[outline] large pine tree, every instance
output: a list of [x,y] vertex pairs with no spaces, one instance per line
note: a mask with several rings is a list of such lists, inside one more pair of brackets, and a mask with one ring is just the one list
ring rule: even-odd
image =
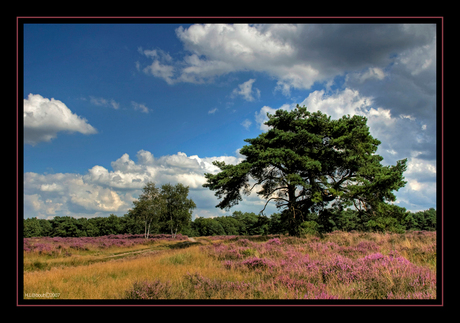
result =
[[239,152],[247,158],[237,165],[227,165],[223,162],[214,161],[214,165],[220,168],[221,172],[214,174],[205,173],[207,181],[203,186],[215,191],[221,202],[216,206],[227,210],[242,200],[241,193],[248,195],[257,186],[262,188],[256,193],[267,201],[265,206],[271,201],[275,202],[277,207],[283,210],[282,215],[291,235],[298,235],[300,225],[310,212],[325,213],[332,208],[343,209],[350,206],[375,216],[385,209],[388,202],[396,199],[393,191],[397,190],[405,185],[403,173],[406,169],[407,159],[399,160],[395,166],[383,166],[380,162],[384,159],[376,153],[380,141],[372,137],[366,124],[367,118],[360,116],[344,116],[336,121],[319,111],[312,113],[305,107],[297,106],[293,111],[277,110],[274,115],[267,114],[269,119],[265,124],[271,128],[254,139],[245,139],[250,144],[244,146]]

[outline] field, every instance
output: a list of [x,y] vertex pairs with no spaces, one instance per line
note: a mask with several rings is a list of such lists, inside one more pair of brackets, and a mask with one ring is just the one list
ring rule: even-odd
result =
[[180,235],[174,240],[168,235],[154,235],[146,241],[141,235],[122,235],[88,238],[24,238],[24,298],[90,299],[436,299],[436,232],[416,231],[402,234],[388,234],[349,232],[333,232],[320,237],[311,235],[301,238],[282,236],[222,236],[189,238]]

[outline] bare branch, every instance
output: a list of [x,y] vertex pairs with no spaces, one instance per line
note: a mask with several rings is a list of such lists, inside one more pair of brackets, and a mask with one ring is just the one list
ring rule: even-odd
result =
[[266,201],[264,208],[259,212],[263,214],[263,212],[265,209],[269,201],[273,199],[276,199],[285,201],[289,203],[289,201],[285,199],[277,197],[273,197],[269,199],[268,198],[267,203]]

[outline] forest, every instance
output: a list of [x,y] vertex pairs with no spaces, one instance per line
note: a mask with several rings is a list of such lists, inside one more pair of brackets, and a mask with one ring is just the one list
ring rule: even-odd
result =
[[[399,218],[395,217],[375,218],[358,211],[349,209],[330,213],[327,217],[310,214],[308,220],[302,223],[301,228],[304,233],[325,233],[338,230],[343,231],[382,232],[393,232],[402,233],[406,231],[436,231],[436,212],[434,208],[413,213],[402,208],[395,206],[403,216]],[[50,220],[34,218],[23,219],[23,238],[51,236],[56,237],[93,237],[114,234],[144,234],[144,223],[129,213],[120,217],[112,214],[108,217],[76,218],[65,216],[57,216]],[[191,221],[178,232],[189,237],[224,235],[256,235],[283,234],[287,233],[287,229],[282,221],[281,213],[274,213],[269,217],[249,212],[234,211],[232,215],[210,218],[202,218],[198,217]],[[170,233],[170,230],[166,222],[161,222],[151,230],[151,234]]]

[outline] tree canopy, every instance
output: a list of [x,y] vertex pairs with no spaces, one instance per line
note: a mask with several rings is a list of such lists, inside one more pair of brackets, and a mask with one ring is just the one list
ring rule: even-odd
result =
[[158,226],[160,216],[164,213],[165,209],[165,201],[162,196],[160,191],[153,182],[148,182],[143,189],[143,193],[140,195],[138,200],[133,201],[134,207],[133,209],[129,210],[129,214],[133,217],[140,220],[144,223],[144,232],[145,238],[148,238],[150,232],[150,228],[153,222],[155,230]]
[[162,185],[161,195],[165,203],[165,208],[161,218],[163,222],[171,232],[171,235],[175,236],[179,230],[189,225],[192,219],[192,211],[196,206],[192,199],[188,199],[189,188],[180,183],[174,186],[170,184]]
[[244,140],[250,145],[245,145],[239,152],[247,158],[237,165],[230,165],[217,161],[212,163],[222,171],[216,174],[205,173],[207,181],[203,186],[215,191],[215,195],[221,200],[217,207],[228,210],[242,200],[241,193],[249,195],[255,187],[259,187],[257,194],[266,200],[265,206],[261,211],[262,215],[268,202],[274,201],[277,207],[283,210],[282,217],[291,235],[299,235],[301,223],[305,221],[310,213],[326,214],[332,209],[342,210],[346,207],[354,206],[358,211],[375,216],[382,215],[388,202],[397,200],[393,192],[405,185],[403,173],[406,169],[407,159],[399,160],[395,166],[383,166],[380,162],[384,159],[376,153],[380,141],[372,137],[365,117],[355,115],[351,117],[348,115],[336,120],[320,112],[310,112],[304,107],[297,106],[293,111],[277,110],[274,115],[267,114],[269,119],[265,124],[270,127],[267,132],[260,134],[257,138]]

